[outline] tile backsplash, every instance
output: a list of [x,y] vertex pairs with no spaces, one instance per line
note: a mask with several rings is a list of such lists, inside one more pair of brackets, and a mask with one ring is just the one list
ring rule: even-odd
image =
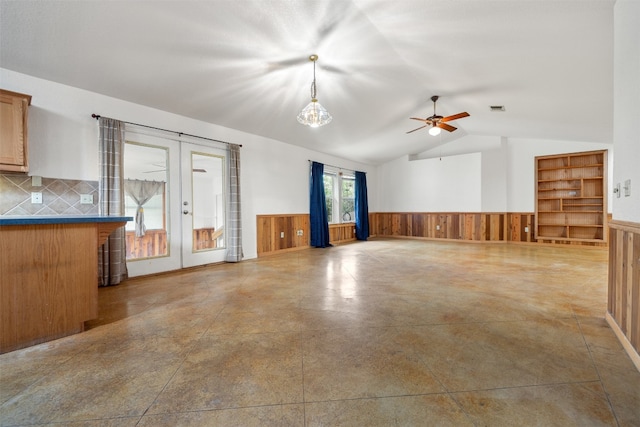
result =
[[[98,215],[99,211],[98,202],[98,181],[71,180],[50,178],[41,178],[41,186],[32,186],[32,176],[17,174],[0,174],[0,215],[11,216],[44,216],[67,215]],[[93,195],[93,204],[80,204],[80,195]],[[31,197],[33,192],[42,193],[42,204],[32,203]]]

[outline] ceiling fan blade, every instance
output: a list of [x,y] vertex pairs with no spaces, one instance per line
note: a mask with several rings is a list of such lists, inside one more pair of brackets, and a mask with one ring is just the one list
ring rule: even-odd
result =
[[407,132],[406,133],[408,134],[424,128],[428,126],[429,125],[425,125],[420,127]]
[[428,121],[428,118],[422,119],[424,118],[420,118],[412,117],[409,119],[416,120],[426,122]]
[[445,117],[440,120],[440,122],[446,122],[456,120],[462,118],[467,117],[470,115],[466,112],[462,112],[454,115]]
[[447,124],[441,122],[437,124],[437,127],[448,131],[451,132],[455,131],[457,128]]

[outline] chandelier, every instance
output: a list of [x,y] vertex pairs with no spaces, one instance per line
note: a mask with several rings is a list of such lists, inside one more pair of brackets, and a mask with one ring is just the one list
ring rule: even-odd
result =
[[316,97],[316,87],[315,66],[318,56],[314,54],[309,57],[309,60],[313,62],[313,81],[311,85],[311,102],[298,114],[297,119],[298,122],[304,125],[312,127],[319,127],[329,123],[332,121],[332,117],[328,112],[318,101]]

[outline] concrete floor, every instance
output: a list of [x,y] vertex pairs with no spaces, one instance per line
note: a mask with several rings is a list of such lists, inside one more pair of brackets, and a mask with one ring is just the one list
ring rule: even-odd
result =
[[640,426],[640,375],[603,318],[606,310],[607,253],[605,249],[385,239],[375,239],[326,249],[309,249],[270,257],[131,280],[99,292],[100,318],[90,322],[84,333],[0,356],[0,425],[129,426],[516,426]]

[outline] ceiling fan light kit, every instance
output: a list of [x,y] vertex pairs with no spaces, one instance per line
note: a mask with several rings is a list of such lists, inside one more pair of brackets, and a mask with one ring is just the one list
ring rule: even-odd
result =
[[425,118],[421,118],[411,117],[410,119],[424,122],[425,124],[420,127],[407,132],[406,133],[411,133],[429,126],[429,133],[433,136],[439,135],[442,129],[452,132],[456,130],[457,128],[446,123],[447,122],[470,116],[467,112],[464,112],[445,117],[436,115],[436,102],[439,98],[439,96],[432,96],[431,99],[434,104],[434,112],[432,116]]
[[309,57],[309,60],[313,62],[313,81],[311,85],[311,102],[298,114],[297,119],[298,122],[304,125],[312,127],[319,127],[329,123],[332,121],[332,117],[329,113],[318,101],[316,95],[316,87],[315,66],[318,56],[314,54]]

